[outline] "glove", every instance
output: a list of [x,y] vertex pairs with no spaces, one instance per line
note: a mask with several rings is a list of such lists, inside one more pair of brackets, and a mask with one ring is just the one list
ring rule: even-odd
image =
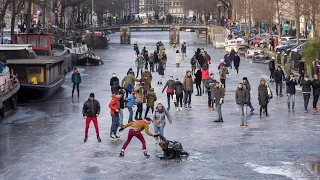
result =
[[154,134],[153,137],[155,137],[155,138],[160,136],[158,135],[160,134]]
[[121,132],[125,129],[121,127],[119,130],[119,132]]
[[223,98],[221,98],[219,104],[222,104],[223,102]]

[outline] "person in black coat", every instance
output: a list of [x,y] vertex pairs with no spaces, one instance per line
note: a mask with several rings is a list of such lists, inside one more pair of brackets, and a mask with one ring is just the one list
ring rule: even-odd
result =
[[240,62],[240,58],[236,52],[235,55],[235,56],[233,61],[235,69],[236,69],[237,74],[239,74],[239,68]]
[[295,81],[294,74],[292,73],[289,74],[291,75],[287,78],[286,82],[287,88],[288,104],[288,112],[290,112],[290,100],[292,103],[292,112],[294,112],[295,100],[296,87],[295,87],[297,84],[296,79]]
[[312,81],[310,80],[308,75],[305,75],[305,76],[302,80],[300,84],[301,87],[302,85],[302,90],[304,101],[305,112],[306,111],[308,111],[307,107],[308,107],[309,100],[311,95],[311,91]]
[[299,85],[301,82],[301,80],[303,80],[305,72],[305,64],[303,60],[301,60],[298,62],[299,72],[299,76],[300,74],[298,81]]
[[197,66],[196,73],[194,74],[195,76],[195,82],[197,90],[197,95],[195,96],[201,96],[202,94],[201,86],[202,78],[202,73],[199,66],[198,68]]
[[275,70],[275,64],[274,57],[271,57],[273,58],[269,61],[269,65],[270,77],[270,82],[274,82],[275,80],[274,76]]
[[236,52],[235,51],[233,47],[230,52],[231,68],[230,66],[231,70],[232,68],[232,63],[234,60]]
[[317,105],[318,100],[320,95],[320,82],[319,78],[317,74],[316,75],[315,73],[314,78],[312,82],[313,92],[313,98],[314,96],[313,102],[313,106],[314,112],[318,112]]
[[278,98],[279,95],[278,90],[280,87],[280,97],[284,96],[282,94],[282,81],[284,81],[285,77],[285,75],[281,67],[279,65],[278,67],[274,74],[274,78],[276,83],[276,93]]
[[266,116],[270,116],[268,114],[267,106],[269,102],[268,88],[264,78],[262,78],[260,82],[260,84],[258,88],[258,97],[260,108],[260,117],[262,117],[262,110],[264,109],[266,113]]
[[156,70],[158,68],[159,58],[157,51],[154,51],[154,55],[153,53],[154,57],[154,63]]
[[119,80],[114,72],[112,75],[112,79],[111,77],[110,82],[111,90],[112,94],[116,94],[117,95],[120,88],[120,85]]

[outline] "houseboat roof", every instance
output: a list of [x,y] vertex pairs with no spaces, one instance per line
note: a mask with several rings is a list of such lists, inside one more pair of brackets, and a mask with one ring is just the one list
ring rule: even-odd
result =
[[6,50],[32,50],[32,44],[0,44],[0,51],[3,50],[1,51]]
[[64,61],[64,59],[62,58],[50,56],[43,56],[33,59],[13,59],[7,60],[7,62],[6,64],[10,65],[17,64],[21,64],[25,65],[30,64],[34,65],[37,64],[43,65],[44,64],[55,64]]

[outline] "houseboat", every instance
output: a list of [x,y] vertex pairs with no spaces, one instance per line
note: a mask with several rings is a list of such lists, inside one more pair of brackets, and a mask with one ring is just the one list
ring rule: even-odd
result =
[[37,56],[35,51],[29,49],[34,45],[29,44],[25,45],[25,47],[21,44],[15,45],[0,45],[0,53],[8,59],[6,63],[10,69],[11,75],[17,75],[20,85],[20,89],[18,92],[18,101],[37,101],[46,100],[50,97],[61,87],[65,80],[64,68],[64,64],[65,58],[62,56],[58,57],[52,56]]
[[224,47],[225,47],[225,51],[228,52],[229,52],[233,49],[236,51],[234,52],[238,52],[239,49],[243,49],[242,50],[247,48],[249,47],[245,40],[241,38],[236,38],[238,39],[234,39],[228,40],[226,41]]
[[84,42],[90,48],[101,49],[108,48],[108,44],[109,38],[108,36],[103,33],[105,32],[96,31],[93,37],[92,34],[92,33],[88,31],[86,31],[86,32],[82,34],[82,42]]
[[18,92],[20,88],[20,85],[16,75],[10,75],[10,71],[9,67],[0,62],[0,119],[2,119],[10,114],[16,110],[17,101],[18,97]]
[[46,57],[52,58],[56,58],[63,59],[63,65],[62,67],[65,74],[73,70],[73,66],[74,66],[70,52],[66,50],[62,52],[58,52],[52,51],[52,48],[51,43],[52,45],[51,36],[48,34],[17,34],[13,35],[12,43],[16,45],[20,45],[24,46],[27,44],[31,44],[32,48],[36,55],[40,58],[44,57],[44,59],[49,59]]

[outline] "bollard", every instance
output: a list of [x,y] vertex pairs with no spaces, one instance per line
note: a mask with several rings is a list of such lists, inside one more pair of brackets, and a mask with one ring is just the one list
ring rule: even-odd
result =
[[278,52],[276,57],[277,59],[277,64],[281,64],[281,52]]
[[284,64],[286,64],[288,60],[288,55],[286,54],[284,54]]

